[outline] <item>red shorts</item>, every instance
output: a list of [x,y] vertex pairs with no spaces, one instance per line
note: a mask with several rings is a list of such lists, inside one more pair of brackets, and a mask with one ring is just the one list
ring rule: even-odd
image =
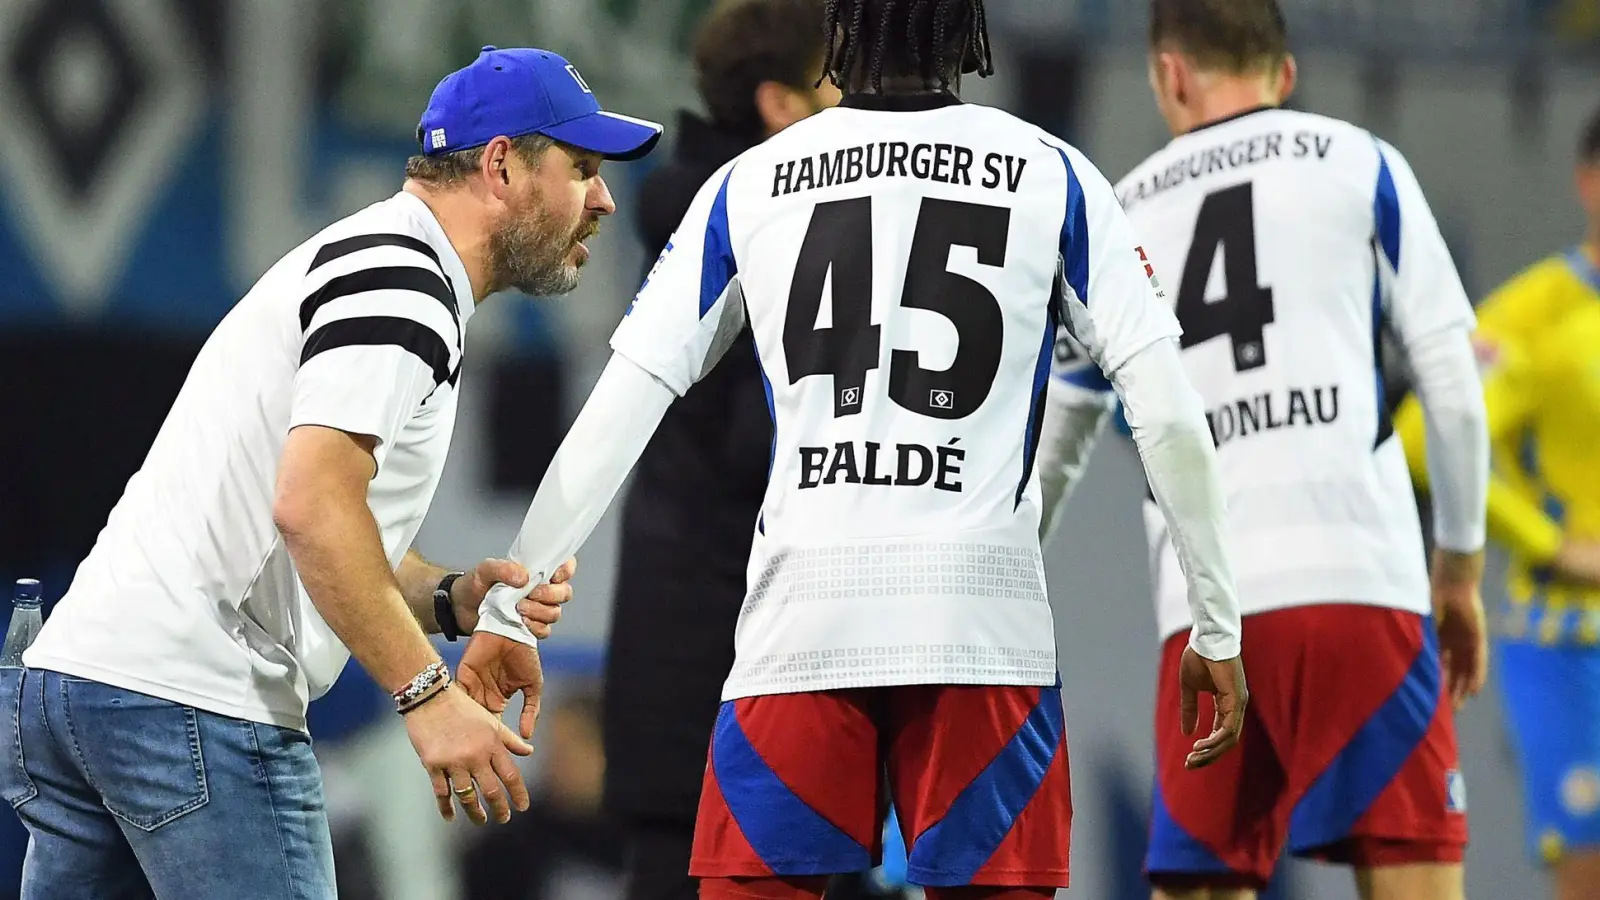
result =
[[1146,870],[1154,882],[1177,876],[1187,883],[1260,887],[1269,880],[1281,852],[1364,867],[1423,862],[1461,862],[1466,844],[1465,787],[1460,773],[1453,717],[1444,689],[1432,619],[1399,610],[1351,604],[1322,604],[1249,615],[1243,622],[1243,655],[1251,696],[1240,745],[1209,768],[1185,771],[1184,758],[1214,719],[1210,696],[1201,695],[1200,730],[1188,737],[1180,732],[1179,665],[1188,635],[1175,635],[1164,645],[1156,707],[1157,781]]
[[925,685],[760,696],[723,703],[714,730],[696,827],[690,873],[697,877],[815,876],[865,871],[880,863],[882,829],[889,800],[894,802],[908,852],[908,881],[928,887],[958,886],[1067,887],[1071,804],[1064,720],[1059,687]]

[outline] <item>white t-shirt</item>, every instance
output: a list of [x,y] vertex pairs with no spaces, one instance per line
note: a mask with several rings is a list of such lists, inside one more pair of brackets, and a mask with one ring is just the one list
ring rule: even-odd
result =
[[272,510],[278,463],[287,434],[296,425],[320,425],[377,437],[377,473],[369,487],[369,502],[391,564],[398,566],[422,522],[441,475],[454,425],[464,329],[474,307],[467,272],[433,215],[421,199],[403,192],[336,223],[282,257],[223,319],[200,352],[141,469],[133,476],[65,596],[24,658],[27,665],[83,677],[237,718],[303,729],[306,704],[327,691],[348,660],[348,651],[312,606],[274,524]]
[[1081,153],[1005,112],[944,98],[857,98],[799,123],[721,168],[701,190],[611,341],[616,352],[680,395],[714,364],[747,319],[752,329],[775,424],[769,485],[754,536],[746,597],[736,634],[736,662],[723,697],[917,683],[1052,684],[1056,677],[1055,638],[1039,546],[1038,427],[1057,325],[1066,316],[1109,371],[1179,328],[1142,269],[1133,235],[1107,181]]
[[[1385,412],[1380,336],[1387,328],[1407,347],[1452,328],[1471,328],[1473,312],[1420,185],[1400,152],[1360,128],[1325,116],[1263,108],[1179,136],[1127,175],[1116,190],[1182,323],[1185,369],[1205,402],[1222,472],[1242,614],[1312,603],[1354,602],[1429,613],[1430,603],[1422,538],[1403,452]],[[1155,504],[1145,503],[1157,589],[1158,624],[1163,637],[1189,628],[1190,613],[1176,555]],[[1106,390],[1105,380],[1064,341],[1057,373],[1062,389]]]

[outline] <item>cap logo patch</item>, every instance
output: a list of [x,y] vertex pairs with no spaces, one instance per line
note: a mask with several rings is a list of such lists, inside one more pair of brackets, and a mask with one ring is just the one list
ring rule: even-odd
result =
[[565,65],[566,70],[585,93],[591,93],[593,92],[572,64]]

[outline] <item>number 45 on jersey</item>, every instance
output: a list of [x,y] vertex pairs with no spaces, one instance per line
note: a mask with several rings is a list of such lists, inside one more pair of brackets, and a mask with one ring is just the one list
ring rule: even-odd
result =
[[[946,269],[952,246],[973,247],[980,265],[1001,266],[1005,262],[1010,216],[1009,208],[924,197],[914,231],[900,306],[938,312],[955,326],[958,336],[956,356],[947,370],[921,368],[916,350],[892,350],[887,393],[892,402],[912,412],[940,419],[959,419],[975,413],[990,393],[1000,366],[1004,321],[999,302],[984,285]],[[873,292],[872,203],[870,196],[819,203],[815,208],[796,263],[783,330],[783,342],[791,384],[809,376],[828,375],[834,378],[834,413],[837,418],[862,411],[866,374],[879,366],[881,327],[870,322]],[[829,271],[832,275],[831,328],[815,328]]]

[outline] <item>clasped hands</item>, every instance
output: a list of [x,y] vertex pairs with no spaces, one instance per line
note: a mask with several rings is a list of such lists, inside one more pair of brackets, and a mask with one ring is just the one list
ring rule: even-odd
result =
[[[523,739],[531,739],[537,720],[544,678],[536,647],[487,632],[473,633],[455,675],[457,683],[470,697],[492,713],[503,714],[511,697],[520,692],[524,701],[518,727]],[[571,580],[577,570],[575,557],[561,566],[546,583],[536,587],[517,604],[524,625],[540,640],[548,638],[572,595]],[[486,560],[458,583],[468,582],[459,593],[458,608],[470,607],[470,622],[463,617],[463,629],[475,628],[478,607],[493,585],[501,582],[517,588],[526,586],[529,574],[521,565],[505,560]]]

